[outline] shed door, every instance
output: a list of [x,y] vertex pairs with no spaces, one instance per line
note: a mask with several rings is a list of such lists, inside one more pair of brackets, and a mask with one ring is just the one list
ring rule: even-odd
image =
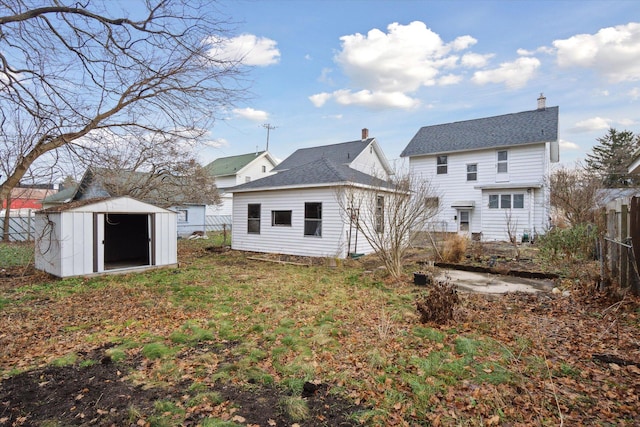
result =
[[[149,214],[106,213],[97,215],[98,226],[97,238],[98,236],[97,266],[100,271],[150,265],[152,257],[151,252],[150,230],[151,222]],[[103,233],[100,237],[100,228]]]

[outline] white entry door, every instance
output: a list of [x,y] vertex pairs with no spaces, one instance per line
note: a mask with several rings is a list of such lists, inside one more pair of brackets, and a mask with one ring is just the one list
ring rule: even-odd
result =
[[471,216],[471,210],[458,210],[458,233],[466,236],[470,236],[471,230],[470,224]]

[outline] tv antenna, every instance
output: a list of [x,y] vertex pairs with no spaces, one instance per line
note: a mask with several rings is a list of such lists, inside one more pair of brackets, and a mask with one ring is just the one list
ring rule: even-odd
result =
[[269,140],[270,130],[275,129],[276,129],[276,126],[272,126],[271,124],[268,123],[264,124],[261,126],[267,129],[267,138],[266,147],[266,151],[268,151],[269,147]]

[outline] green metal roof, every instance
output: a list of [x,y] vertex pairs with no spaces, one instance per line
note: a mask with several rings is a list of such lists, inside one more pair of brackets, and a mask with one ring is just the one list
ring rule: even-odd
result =
[[205,166],[205,168],[212,176],[221,176],[234,175],[252,161],[265,152],[263,151],[258,152],[234,156],[219,158]]

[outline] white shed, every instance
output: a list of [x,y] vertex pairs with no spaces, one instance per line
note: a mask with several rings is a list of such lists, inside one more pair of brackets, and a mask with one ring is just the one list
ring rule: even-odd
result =
[[177,265],[176,213],[171,211],[126,196],[122,197],[76,201],[36,212],[34,223],[36,240],[35,251],[35,268],[59,277],[81,276],[115,272],[138,271],[151,268]]

